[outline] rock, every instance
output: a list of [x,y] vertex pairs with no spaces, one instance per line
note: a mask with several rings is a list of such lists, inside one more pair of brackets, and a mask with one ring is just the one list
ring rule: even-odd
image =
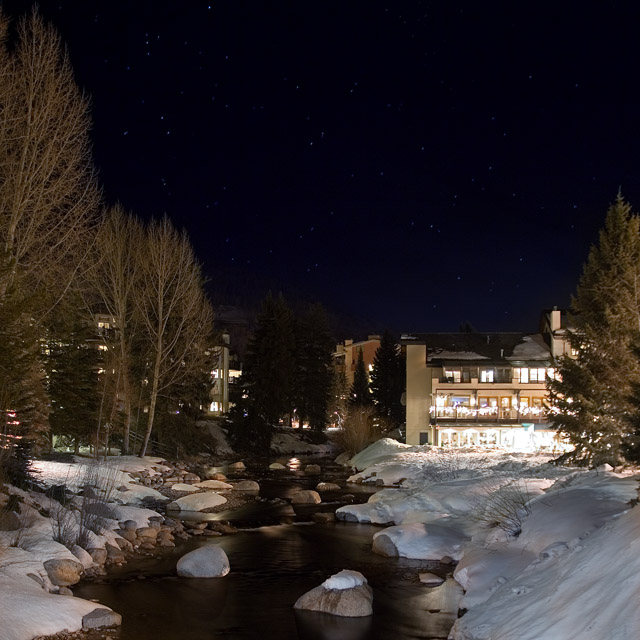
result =
[[292,504],[317,504],[321,502],[321,498],[319,494],[315,491],[311,490],[301,490],[295,493],[294,493],[291,500]]
[[337,491],[342,490],[340,486],[334,483],[326,482],[321,482],[316,486],[316,490],[320,492],[325,491]]
[[166,547],[170,548],[175,547],[175,542],[170,539],[166,539],[164,538],[159,541],[159,546],[162,547]]
[[121,625],[122,620],[121,615],[109,609],[103,608],[97,608],[82,617],[82,629],[85,630],[116,626]]
[[318,512],[313,514],[312,519],[314,522],[321,523],[335,522],[335,514],[332,512]]
[[85,502],[83,505],[83,509],[88,513],[97,516],[101,518],[117,520],[117,511],[113,505],[101,502]]
[[217,532],[221,534],[234,534],[238,533],[238,529],[231,525],[221,522],[215,521],[211,521],[208,526],[211,530]]
[[131,530],[135,531],[138,527],[138,525],[136,521],[132,520],[126,520],[126,521],[119,523],[120,528],[126,530]]
[[132,542],[121,537],[117,537],[115,541],[119,548],[124,551],[133,551],[133,544]]
[[229,469],[236,471],[241,471],[246,469],[245,465],[242,461],[238,461],[229,465]]
[[172,485],[180,482],[179,478],[175,476],[171,476],[164,479],[164,484],[167,485]]
[[219,480],[211,479],[197,483],[191,486],[199,489],[220,490],[225,490],[232,489],[233,485]]
[[177,562],[177,571],[179,576],[197,578],[208,578],[221,577],[227,575],[230,569],[228,558],[221,547],[214,545],[207,545],[186,554]]
[[355,496],[352,494],[345,494],[340,497],[340,502],[352,504],[355,500]]
[[202,480],[201,479],[197,474],[191,473],[187,473],[183,478],[183,482],[187,484],[193,484],[198,483]]
[[181,483],[174,483],[171,488],[173,491],[184,492],[194,492],[198,490],[195,486],[191,484]]
[[305,466],[304,470],[305,474],[312,475],[318,475],[321,473],[321,469],[320,465],[314,464],[309,464]]
[[427,586],[433,587],[441,585],[445,580],[439,576],[432,573],[419,573],[419,581]]
[[275,462],[271,464],[270,463],[269,468],[271,470],[286,470],[286,467],[280,463]]
[[121,549],[109,543],[108,542],[105,546],[107,555],[107,559],[113,562],[122,562],[125,560],[125,556]]
[[102,565],[106,562],[108,555],[106,550],[101,548],[96,548],[92,549],[88,549],[87,551],[93,560],[97,564]]
[[137,540],[136,530],[128,529],[122,530],[124,529],[120,529],[115,532],[126,540],[133,544]]
[[226,476],[214,467],[210,467],[203,472],[202,475],[204,478],[209,479],[224,481],[226,480]]
[[12,511],[6,511],[0,510],[0,531],[15,531],[20,529],[21,525],[20,518]]
[[151,540],[151,541],[155,540],[158,534],[158,529],[151,527],[144,527],[136,529],[136,536],[144,540]]
[[67,587],[60,587],[58,591],[59,596],[60,595],[67,596],[73,596],[73,592]]
[[447,578],[442,585],[429,591],[420,599],[421,607],[429,611],[453,614],[457,614],[461,599],[464,594],[462,587],[452,578]]
[[342,571],[327,580],[321,585],[313,589],[302,596],[294,603],[294,608],[321,612],[344,617],[363,617],[373,615],[372,607],[373,593],[362,574],[355,571]]
[[338,455],[334,461],[337,464],[341,466],[349,466],[349,461],[351,457],[347,452],[343,452],[339,456]]
[[41,588],[46,590],[46,584],[42,577],[36,574],[32,573],[27,573],[27,577],[31,578],[32,579],[39,584]]
[[57,586],[68,586],[73,585],[80,581],[84,568],[81,563],[70,559],[53,559],[44,561],[43,565],[52,583]]
[[200,511],[218,506],[226,503],[227,499],[214,492],[208,492],[206,493],[198,493],[185,496],[180,498],[175,501],[168,504],[166,508],[170,511],[172,510],[189,511]]
[[243,480],[232,484],[233,490],[240,491],[244,491],[257,492],[261,489],[257,482],[250,480]]

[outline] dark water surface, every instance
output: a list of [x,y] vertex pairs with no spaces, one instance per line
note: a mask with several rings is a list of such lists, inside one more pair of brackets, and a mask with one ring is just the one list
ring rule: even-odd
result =
[[[74,590],[75,596],[93,598],[123,614],[121,640],[211,640],[220,638],[239,639],[360,640],[373,639],[445,638],[455,619],[453,615],[427,612],[424,600],[429,589],[418,582],[417,573],[427,570],[445,575],[437,563],[384,557],[371,553],[371,539],[380,527],[352,523],[314,524],[303,521],[310,516],[309,509],[298,512],[297,522],[290,524],[269,524],[228,536],[212,538],[193,538],[159,559],[138,561],[113,572],[104,583],[80,583]],[[367,578],[374,591],[374,615],[367,618],[345,618],[310,612],[293,611],[293,603],[304,593],[322,583],[326,578],[343,569],[358,570]],[[208,544],[220,545],[229,557],[232,572],[223,579],[178,579],[175,570],[176,561],[187,551]],[[277,507],[256,503],[234,513],[208,514],[239,523],[276,520],[291,506]],[[313,486],[309,480],[286,476],[277,480],[261,479],[261,495],[286,497],[293,486]],[[367,500],[363,494],[357,501]]]

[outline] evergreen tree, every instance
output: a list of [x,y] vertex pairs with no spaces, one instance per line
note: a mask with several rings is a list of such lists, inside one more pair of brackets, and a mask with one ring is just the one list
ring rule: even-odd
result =
[[295,393],[295,405],[300,421],[308,420],[310,427],[317,432],[322,432],[327,424],[329,401],[333,379],[332,366],[332,353],[334,342],[329,329],[325,312],[321,305],[315,303],[297,319],[296,326],[296,360],[294,389]]
[[262,446],[269,446],[273,428],[281,418],[291,415],[292,408],[294,372],[295,368],[294,353],[295,345],[292,313],[281,294],[275,298],[270,291],[263,303],[256,322],[256,328],[248,344],[241,383],[246,400],[236,413],[237,421],[250,426],[249,429],[240,428],[248,438],[253,439]]
[[404,408],[401,403],[401,398],[405,385],[405,379],[404,362],[401,356],[399,348],[389,331],[385,330],[381,340],[380,345],[375,354],[374,359],[370,386],[378,415],[384,418],[395,427],[401,425],[404,421]]
[[354,377],[350,392],[350,406],[369,406],[373,405],[373,400],[370,389],[368,377],[364,361],[362,350],[359,350]]
[[640,380],[640,363],[631,349],[640,334],[640,221],[619,194],[614,204],[610,206],[597,245],[592,246],[572,303],[574,325],[569,334],[569,342],[576,357],[563,356],[558,362],[559,378],[549,382],[551,408],[549,418],[553,425],[566,435],[575,448],[570,457],[584,464],[619,463],[627,443],[629,432],[629,417],[633,412],[632,389]]
[[52,434],[69,438],[73,442],[76,452],[80,445],[89,443],[97,429],[100,398],[98,379],[98,371],[102,358],[97,347],[98,337],[93,327],[72,316],[58,316],[59,320],[49,333],[46,367],[48,375],[48,388],[51,405],[49,419]]

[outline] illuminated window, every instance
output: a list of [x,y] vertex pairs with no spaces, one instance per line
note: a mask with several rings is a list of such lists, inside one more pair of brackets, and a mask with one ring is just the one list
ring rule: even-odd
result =
[[494,382],[494,370],[492,369],[483,369],[480,373],[480,381],[483,382],[487,382],[491,383]]
[[219,410],[219,403],[216,401],[212,401],[214,402],[211,402],[209,410],[211,411],[209,412],[218,412]]
[[522,383],[529,383],[529,370],[526,366],[521,368],[514,368],[514,377],[515,381]]
[[470,396],[453,396],[451,399],[451,405],[455,407],[466,407],[470,406]]
[[107,349],[108,349],[106,345],[100,345],[99,344],[98,349],[102,351],[107,351]]
[[543,368],[532,368],[529,370],[530,376],[530,382],[544,382],[546,377],[546,370]]
[[461,371],[459,370],[445,370],[445,377],[449,382],[460,383],[461,381]]

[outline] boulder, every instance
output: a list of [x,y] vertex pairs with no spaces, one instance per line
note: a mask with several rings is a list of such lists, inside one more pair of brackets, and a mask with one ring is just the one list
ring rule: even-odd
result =
[[292,504],[317,504],[321,502],[321,498],[319,494],[315,491],[311,490],[301,490],[293,494],[292,499]]
[[419,578],[420,582],[430,587],[435,587],[441,585],[445,580],[439,576],[432,573],[420,573]]
[[327,482],[321,482],[316,486],[316,490],[320,492],[327,491],[325,492],[332,491],[338,491],[342,489],[338,484]]
[[138,525],[136,521],[130,519],[119,523],[120,528],[126,530],[131,530],[135,531],[138,527]]
[[324,524],[322,523],[335,522],[335,514],[332,512],[318,512],[313,514],[312,519],[314,522]]
[[76,544],[70,549],[73,554],[83,566],[85,569],[91,567],[94,563],[92,556],[85,550],[81,547]]
[[223,481],[223,483],[227,479],[225,475],[217,470],[217,469],[212,467],[208,469],[202,474],[205,478],[210,479]]
[[246,469],[245,465],[242,461],[238,461],[229,465],[229,469],[235,471],[241,471]]
[[233,485],[219,480],[211,479],[197,483],[192,486],[198,489],[219,490],[225,490],[232,489]]
[[73,596],[73,592],[67,587],[59,587],[58,591],[58,595],[69,596]]
[[107,559],[112,562],[116,563],[125,561],[125,556],[122,550],[118,547],[109,543],[106,543],[105,547],[107,555]]
[[244,491],[257,492],[261,489],[259,485],[256,481],[250,480],[242,480],[232,485],[233,490],[240,491]]
[[43,564],[52,583],[56,586],[68,586],[76,584],[80,581],[84,568],[82,564],[76,560],[66,559],[53,559],[46,560]]
[[207,545],[190,552],[183,556],[177,563],[177,572],[179,576],[195,578],[209,578],[222,577],[228,574],[230,569],[228,557],[221,547],[214,545]]
[[305,466],[304,472],[309,475],[318,475],[321,473],[321,469],[320,465],[314,464],[309,464]]
[[275,462],[271,464],[270,463],[269,468],[271,470],[286,470],[287,468],[283,465],[280,463]]
[[172,510],[189,511],[200,511],[218,506],[227,503],[227,499],[214,492],[192,494],[182,497],[173,502],[169,503],[166,508],[170,511]]
[[194,485],[190,484],[183,483],[177,482],[179,483],[174,483],[171,487],[172,491],[185,492],[194,492],[198,490]]
[[334,462],[339,465],[344,466],[349,466],[349,461],[351,457],[347,452],[343,452],[335,458]]
[[96,629],[105,627],[120,626],[122,621],[121,615],[109,609],[103,608],[97,608],[82,617],[82,629],[85,630]]
[[87,551],[93,560],[96,564],[102,565],[106,562],[108,555],[106,550],[101,548],[92,548],[87,550]]
[[158,534],[158,530],[154,527],[141,527],[136,530],[136,535],[140,538],[145,541],[151,541],[155,540]]
[[344,617],[365,617],[373,614],[372,607],[373,593],[362,573],[355,571],[344,570],[328,578],[323,584],[313,589],[302,596],[294,603],[294,608],[321,612]]
[[191,473],[186,473],[183,478],[183,482],[189,484],[193,484],[197,483],[201,481],[201,479],[197,474]]

